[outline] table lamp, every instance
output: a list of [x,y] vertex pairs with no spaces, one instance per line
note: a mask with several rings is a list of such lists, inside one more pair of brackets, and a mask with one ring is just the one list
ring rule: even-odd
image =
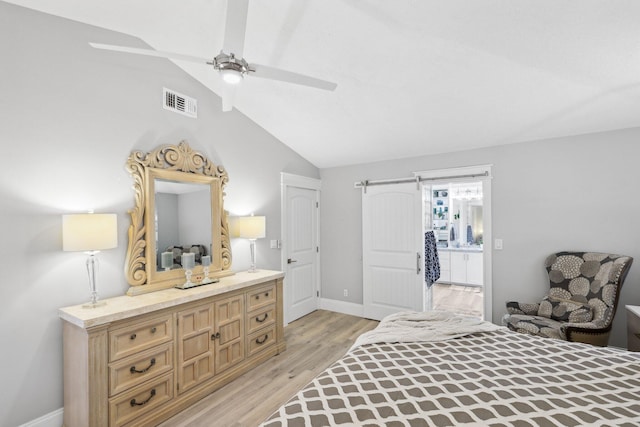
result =
[[104,301],[98,301],[98,296],[96,282],[99,263],[96,255],[102,250],[116,248],[117,246],[117,214],[97,214],[89,213],[87,214],[75,214],[63,215],[62,219],[63,231],[63,251],[82,251],[88,254],[86,264],[89,280],[91,295],[91,301],[82,306],[86,308],[94,308],[106,304]]

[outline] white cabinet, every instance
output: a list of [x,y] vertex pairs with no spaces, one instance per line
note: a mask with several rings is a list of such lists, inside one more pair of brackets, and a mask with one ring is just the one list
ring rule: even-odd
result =
[[437,282],[451,282],[450,259],[450,251],[438,251],[438,256],[440,264],[440,276]]
[[451,281],[458,283],[466,283],[467,279],[466,266],[466,253],[462,252],[454,252],[450,254],[451,270]]
[[450,254],[450,272],[451,282],[464,284],[483,285],[483,254],[480,252],[464,252],[452,251]]
[[483,285],[483,253],[473,253],[469,252],[471,253],[467,253],[467,283],[477,285]]

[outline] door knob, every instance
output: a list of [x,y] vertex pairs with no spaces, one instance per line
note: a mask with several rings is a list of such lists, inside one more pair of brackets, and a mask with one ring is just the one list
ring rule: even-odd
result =
[[290,258],[287,259],[287,264],[289,264],[297,262],[297,260],[293,260]]

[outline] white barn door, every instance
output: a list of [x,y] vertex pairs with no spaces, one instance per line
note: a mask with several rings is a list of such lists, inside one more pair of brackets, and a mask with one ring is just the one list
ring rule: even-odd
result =
[[367,187],[362,193],[363,233],[363,293],[364,317],[379,320],[385,316],[399,311],[408,310],[422,311],[424,306],[423,278],[424,274],[424,237],[422,221],[422,193],[415,183],[407,183]]

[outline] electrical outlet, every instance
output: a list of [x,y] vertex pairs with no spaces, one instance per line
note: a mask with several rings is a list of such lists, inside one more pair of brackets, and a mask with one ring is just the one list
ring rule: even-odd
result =
[[347,297],[348,297],[348,289],[344,289],[344,296]]

